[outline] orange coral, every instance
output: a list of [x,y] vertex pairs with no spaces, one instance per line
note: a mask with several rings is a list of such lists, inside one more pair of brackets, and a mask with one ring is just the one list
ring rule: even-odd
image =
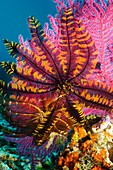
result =
[[59,157],[58,164],[60,166],[64,165],[63,164],[67,166],[68,168],[70,165],[70,163],[74,163],[74,164],[78,161],[79,157],[79,156],[78,152],[73,152],[69,154],[67,154],[65,158],[61,157]]
[[85,151],[86,151],[92,147],[93,143],[93,141],[92,140],[88,140],[86,141],[82,144],[84,152]]
[[59,157],[58,164],[60,167],[63,163],[64,159],[63,157]]
[[106,157],[106,152],[105,148],[103,148],[100,150],[100,154],[104,156],[102,157]]
[[74,140],[73,142],[72,140],[69,145],[70,149],[71,147],[72,149],[75,144]]
[[101,149],[99,153],[94,152],[92,153],[92,157],[93,157],[95,161],[102,162],[103,162],[106,157],[106,151],[103,147],[103,149]]
[[110,168],[110,164],[104,161],[103,165],[107,168]]
[[95,166],[90,170],[102,170],[99,166]]
[[72,170],[78,170],[78,168],[76,167]]

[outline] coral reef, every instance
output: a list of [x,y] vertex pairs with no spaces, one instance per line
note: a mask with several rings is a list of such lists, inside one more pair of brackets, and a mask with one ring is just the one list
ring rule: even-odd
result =
[[[97,170],[95,169],[102,170],[108,170],[106,169],[112,170],[113,168],[113,143],[113,120],[109,119],[109,121],[107,120],[102,120],[100,121],[96,124],[92,126],[92,131],[88,132],[82,127],[79,126],[74,128],[74,134],[72,138],[72,140],[68,147],[62,152],[61,151],[60,156],[58,162],[59,169],[65,170],[63,169],[74,170]],[[108,115],[106,119],[108,119],[109,116]]]

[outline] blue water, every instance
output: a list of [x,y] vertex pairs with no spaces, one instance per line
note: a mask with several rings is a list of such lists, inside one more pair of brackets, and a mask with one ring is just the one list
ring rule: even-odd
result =
[[54,4],[52,0],[10,0],[0,1],[0,61],[10,61],[14,60],[8,54],[2,42],[3,38],[5,38],[11,41],[15,41],[18,42],[18,35],[22,34],[23,35],[25,39],[30,37],[29,30],[27,24],[27,18],[32,15],[39,19],[42,25],[43,26],[45,22],[48,22],[47,14],[51,14],[54,16],[56,12],[55,3]]
[[[49,22],[47,15],[50,14],[54,16],[56,12],[55,3],[53,3],[53,0],[10,0],[0,1],[0,61],[15,61],[8,53],[3,44],[3,40],[4,38],[9,40],[12,41],[18,42],[18,37],[20,34],[23,35],[24,39],[30,38],[30,35],[27,23],[27,18],[32,15],[36,17],[35,18],[39,19],[43,27],[45,22]],[[0,68],[0,79],[5,80],[3,81],[9,82],[9,76],[6,75],[1,67]]]

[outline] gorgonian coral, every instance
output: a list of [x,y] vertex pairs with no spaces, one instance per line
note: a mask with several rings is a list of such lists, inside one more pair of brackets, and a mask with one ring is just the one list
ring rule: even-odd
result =
[[[68,2],[69,4],[73,9],[74,17],[82,20],[83,23],[90,34],[95,43],[95,45],[98,51],[98,69],[95,70],[95,74],[93,74],[93,79],[97,79],[101,81],[106,82],[111,86],[113,85],[112,80],[113,82],[113,73],[112,75],[113,70],[112,66],[113,58],[113,44],[112,40],[113,36],[113,24],[112,20],[113,16],[113,1],[111,0],[106,1],[102,0],[97,0],[99,1],[93,0],[87,0],[83,3],[79,1],[78,0],[75,4],[75,1],[70,1]],[[53,30],[48,29],[48,27],[46,23],[45,28],[46,33],[51,39],[52,41],[56,40],[57,43],[56,43],[58,46],[58,33],[59,35],[58,23],[60,22],[60,18],[62,14],[61,12],[62,10],[60,9],[66,9],[66,6],[63,0],[62,2],[59,0],[55,0],[56,4],[57,2],[57,8],[60,14],[59,15],[57,18],[52,17],[54,16],[49,15],[50,20],[52,25]],[[80,9],[80,4],[82,4],[81,7]]]

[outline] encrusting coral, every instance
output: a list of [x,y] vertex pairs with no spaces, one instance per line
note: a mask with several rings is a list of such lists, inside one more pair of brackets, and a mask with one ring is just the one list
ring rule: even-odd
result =
[[[14,143],[16,143],[16,151],[20,153],[20,157],[24,157],[25,162],[20,164],[25,164],[26,160],[31,163],[28,167],[32,169],[58,169],[80,170],[82,169],[89,170],[113,168],[112,158],[113,152],[113,125],[112,121],[113,103],[113,90],[112,82],[106,76],[112,69],[106,69],[109,64],[104,62],[108,57],[106,58],[109,40],[102,35],[107,31],[102,29],[112,20],[107,20],[105,25],[101,23],[102,28],[98,28],[99,33],[93,34],[94,29],[91,29],[91,23],[95,24],[93,20],[94,19],[100,23],[107,14],[111,19],[112,4],[112,0],[106,4],[103,0],[98,2],[93,0],[85,1],[81,5],[79,1],[75,2],[73,0],[67,1],[54,0],[57,4],[58,14],[55,18],[49,16],[53,30],[48,29],[48,24],[46,24],[44,30],[42,28],[39,21],[32,16],[27,20],[31,35],[31,40],[27,40],[24,42],[21,35],[19,38],[20,43],[11,42],[4,38],[4,44],[10,55],[16,58],[16,63],[4,62],[0,62],[0,64],[11,78],[12,79],[8,84],[0,79],[0,108],[3,118],[9,123],[8,127],[1,126],[4,133],[4,139]],[[7,159],[7,163],[14,170],[12,161],[18,160],[13,153],[8,157],[12,160]],[[2,165],[7,156],[7,150],[5,150],[6,156],[2,150],[1,153]],[[109,34],[109,39],[111,39],[113,35]],[[104,81],[100,79],[99,77],[104,77]],[[100,46],[99,43],[98,36],[100,36]],[[108,30],[113,31],[110,26]]]

